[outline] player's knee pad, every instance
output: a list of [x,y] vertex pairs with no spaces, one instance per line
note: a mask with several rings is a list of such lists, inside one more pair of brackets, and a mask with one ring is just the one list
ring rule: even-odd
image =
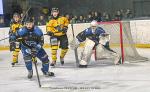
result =
[[55,37],[51,37],[50,39],[50,43],[52,46],[56,46],[57,45],[58,47],[58,39]]
[[25,63],[27,70],[32,70],[32,61],[28,62],[25,62]]
[[49,63],[48,55],[45,55],[41,57],[42,64],[43,63]]
[[23,57],[25,62],[32,62],[32,57],[28,55]]

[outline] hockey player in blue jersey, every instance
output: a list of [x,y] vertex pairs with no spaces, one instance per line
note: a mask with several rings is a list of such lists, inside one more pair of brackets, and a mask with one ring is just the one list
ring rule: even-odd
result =
[[28,70],[28,76],[27,76],[29,79],[32,78],[33,74],[32,64],[32,60],[33,56],[38,58],[38,59],[42,61],[42,67],[41,69],[44,75],[49,76],[54,76],[54,73],[53,72],[49,72],[49,61],[48,56],[44,49],[42,47],[44,43],[43,33],[39,27],[34,26],[34,21],[30,18],[28,18],[25,23],[25,26],[18,31],[17,30],[16,38],[21,38],[20,43],[21,41],[21,50],[23,54],[23,56],[27,70]]
[[[75,40],[72,42],[73,43],[69,45],[73,48],[74,48],[78,47],[81,42],[85,42],[84,48],[82,53],[81,54],[81,59],[79,63],[79,67],[87,67],[88,64],[90,60],[92,53],[93,48],[96,48],[96,52],[98,50],[100,52],[105,52],[105,55],[108,56],[103,58],[107,58],[110,57],[114,59],[114,64],[118,64],[118,63],[120,59],[120,58],[119,54],[118,54],[109,48],[109,45],[110,35],[105,32],[104,29],[103,30],[100,26],[99,28],[98,25],[97,21],[93,20],[90,25],[91,25],[90,27],[81,32],[77,35]],[[103,56],[102,53],[99,53],[100,56]]]

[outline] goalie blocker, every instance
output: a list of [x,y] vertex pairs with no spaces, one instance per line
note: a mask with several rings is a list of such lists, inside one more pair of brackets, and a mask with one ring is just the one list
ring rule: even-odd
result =
[[100,58],[112,58],[114,60],[114,64],[119,64],[120,58],[119,54],[118,54],[109,48],[109,45],[110,35],[106,33],[105,32],[101,27],[98,27],[98,25],[97,21],[93,20],[91,23],[91,26],[78,34],[76,37],[77,39],[73,41],[75,43],[70,45],[72,48],[76,48],[81,42],[85,42],[84,48],[82,52],[81,51],[81,56],[79,64],[79,67],[87,67],[88,63],[89,64],[92,53],[92,51],[95,47],[97,50],[95,51],[98,51],[100,56],[102,57]]

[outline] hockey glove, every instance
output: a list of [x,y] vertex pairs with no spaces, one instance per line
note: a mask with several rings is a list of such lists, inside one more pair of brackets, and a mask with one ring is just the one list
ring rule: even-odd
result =
[[58,26],[54,28],[60,32],[66,33],[68,29],[68,27],[66,27],[66,26],[62,28],[61,26]]
[[35,49],[39,51],[40,49],[41,51],[42,46],[39,44],[38,43],[35,47]]
[[31,54],[31,49],[27,49],[24,51],[28,54]]
[[100,44],[105,45],[106,45],[106,43],[110,41],[110,35],[105,33],[103,34],[98,38],[100,39],[99,42]]
[[62,30],[61,26],[57,26],[54,28],[60,32],[62,31]]
[[14,35],[10,35],[9,37],[11,41],[16,41],[16,36]]
[[47,35],[52,36],[54,35],[54,33],[49,31],[48,33],[47,31]]
[[68,29],[68,27],[64,27],[62,30],[63,33],[66,33]]
[[37,49],[33,48],[31,50],[31,55],[32,57],[36,57],[37,53],[38,53]]
[[16,30],[17,31],[21,28],[18,27],[14,29]]

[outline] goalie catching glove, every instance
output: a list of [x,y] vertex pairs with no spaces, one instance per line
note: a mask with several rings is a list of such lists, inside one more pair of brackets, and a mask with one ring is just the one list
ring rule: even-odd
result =
[[110,34],[104,33],[100,35],[99,38],[99,43],[103,45],[107,45],[105,44],[110,41]]

